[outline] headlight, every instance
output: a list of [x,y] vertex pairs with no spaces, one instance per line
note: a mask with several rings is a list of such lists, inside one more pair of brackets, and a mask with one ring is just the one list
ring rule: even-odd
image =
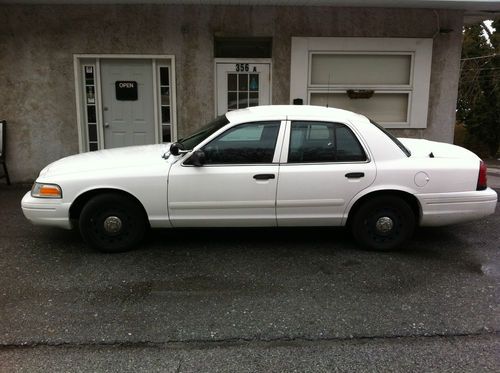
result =
[[37,198],[62,198],[62,192],[61,188],[57,185],[56,184],[34,183],[34,184],[31,191],[31,196]]

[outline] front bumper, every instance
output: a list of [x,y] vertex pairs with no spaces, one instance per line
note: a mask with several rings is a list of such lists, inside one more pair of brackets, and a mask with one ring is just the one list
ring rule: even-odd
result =
[[494,213],[497,203],[497,193],[490,188],[480,191],[445,193],[437,193],[416,195],[420,202],[422,209],[422,213],[421,226],[439,226],[460,223],[475,220],[485,217]]
[[69,216],[70,203],[65,203],[60,199],[52,199],[34,198],[31,196],[31,192],[27,192],[21,201],[21,205],[24,216],[34,224],[39,225],[53,226],[67,229],[71,229],[72,225]]

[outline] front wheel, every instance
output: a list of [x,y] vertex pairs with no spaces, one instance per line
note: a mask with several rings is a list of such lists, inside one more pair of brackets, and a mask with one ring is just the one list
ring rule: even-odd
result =
[[106,193],[97,196],[88,201],[80,214],[79,223],[80,232],[84,240],[92,247],[103,252],[111,253],[127,251],[135,248],[143,237],[146,230],[146,218],[141,206],[135,201],[128,197],[122,195],[110,193]]
[[415,229],[416,221],[415,215],[408,203],[402,199],[394,196],[382,196],[375,197],[363,203],[360,208],[356,211],[351,222],[351,230],[356,240],[365,248],[382,251],[394,249],[401,245],[411,238]]

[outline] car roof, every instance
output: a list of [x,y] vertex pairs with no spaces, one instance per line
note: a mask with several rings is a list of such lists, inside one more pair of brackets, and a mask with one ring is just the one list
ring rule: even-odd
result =
[[355,120],[366,122],[369,120],[364,116],[347,110],[333,108],[329,108],[321,106],[303,105],[266,105],[262,106],[258,106],[237,110],[231,111],[226,114],[227,119],[231,122],[240,122],[267,119],[310,119],[334,121]]

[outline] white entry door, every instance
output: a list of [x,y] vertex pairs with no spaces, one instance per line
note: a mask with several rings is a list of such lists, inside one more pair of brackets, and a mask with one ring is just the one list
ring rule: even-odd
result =
[[104,148],[111,148],[135,145],[155,144],[154,97],[152,60],[101,60],[102,99],[104,128]]
[[270,63],[253,63],[240,60],[233,62],[217,62],[216,67],[217,115],[221,115],[229,111],[253,106],[266,105],[271,104],[270,85]]

